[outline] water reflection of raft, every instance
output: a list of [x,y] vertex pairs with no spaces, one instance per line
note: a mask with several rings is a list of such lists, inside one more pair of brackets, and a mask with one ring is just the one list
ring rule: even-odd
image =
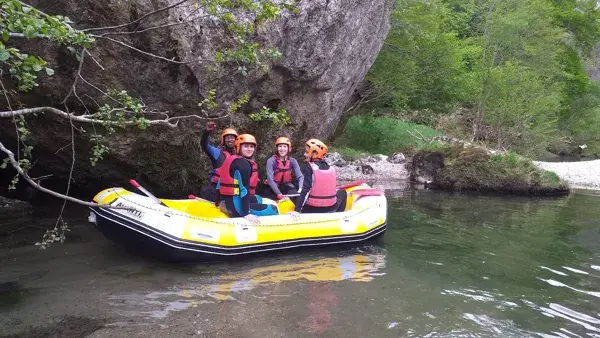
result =
[[345,211],[325,214],[303,214],[299,221],[294,221],[290,215],[282,214],[293,209],[293,203],[289,201],[281,202],[277,205],[281,215],[261,217],[261,224],[255,227],[243,218],[230,218],[211,202],[199,199],[193,200],[173,200],[161,199],[162,205],[151,198],[131,192],[123,188],[110,188],[102,191],[94,197],[94,201],[100,204],[127,207],[128,209],[91,208],[90,219],[109,239],[126,244],[130,249],[148,252],[160,257],[171,260],[199,260],[232,257],[262,252],[295,248],[361,242],[381,236],[386,231],[387,211],[387,201],[383,193],[364,184],[344,188],[348,193]]

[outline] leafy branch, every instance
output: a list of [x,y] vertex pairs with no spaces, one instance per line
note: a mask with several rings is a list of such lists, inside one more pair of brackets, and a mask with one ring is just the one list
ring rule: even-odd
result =
[[286,109],[282,108],[275,110],[263,106],[260,111],[249,114],[250,119],[254,121],[268,121],[279,127],[283,127],[291,122],[291,119]]

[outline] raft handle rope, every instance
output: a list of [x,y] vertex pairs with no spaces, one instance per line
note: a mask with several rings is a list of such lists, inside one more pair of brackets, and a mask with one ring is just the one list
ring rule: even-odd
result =
[[[171,215],[175,215],[217,224],[226,224],[224,225],[233,224],[241,224],[234,219],[236,218],[227,218],[222,220],[207,218],[200,217],[178,211],[165,205],[161,200],[161,204],[169,209],[168,211]],[[311,221],[312,220],[296,221],[292,220],[292,222],[285,223],[279,224],[271,224],[267,225],[261,224],[257,226],[286,226],[292,224],[310,224],[326,222],[338,220],[340,218],[348,218],[356,216],[368,211],[371,211],[372,206],[341,217],[333,217],[329,219],[323,219]],[[135,201],[128,199],[119,193],[119,191],[114,191],[115,194],[124,200],[128,202],[143,208],[154,211],[161,212],[165,212],[165,210],[160,209],[156,209],[146,205],[141,204]],[[378,203],[373,206],[377,207],[381,207],[379,203]],[[244,226],[246,223],[244,220]]]

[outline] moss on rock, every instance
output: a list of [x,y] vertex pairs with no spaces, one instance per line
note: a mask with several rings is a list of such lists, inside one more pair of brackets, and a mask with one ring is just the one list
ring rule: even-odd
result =
[[470,190],[503,192],[524,195],[546,195],[565,194],[569,192],[569,188],[566,182],[562,180],[553,172],[537,168],[531,160],[512,152],[507,152],[499,154],[491,154],[485,149],[472,146],[466,146],[460,143],[453,144],[433,143],[424,147],[415,154],[409,166],[411,180],[427,184],[435,188],[459,190]]

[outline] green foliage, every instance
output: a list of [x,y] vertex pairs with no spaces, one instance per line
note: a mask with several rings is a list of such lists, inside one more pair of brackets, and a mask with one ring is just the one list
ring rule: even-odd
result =
[[593,0],[551,0],[550,2],[554,8],[553,12],[555,20],[559,23],[561,27],[565,29],[569,38],[567,42],[573,49],[578,51],[583,55],[588,56],[592,53],[600,35],[600,26],[598,22],[599,11],[597,1]]
[[143,109],[144,107],[140,99],[131,97],[125,90],[117,91],[119,90],[109,89],[107,103],[99,107],[98,112],[91,116],[95,118],[101,120],[103,125],[110,135],[115,132],[114,126],[125,128],[127,122],[133,122],[138,128],[143,130],[147,128],[150,122],[143,115]]
[[499,133],[497,143],[497,147],[509,147],[524,153],[543,149],[548,145],[556,130],[557,113],[561,107],[560,102],[560,93],[555,87],[550,79],[543,77],[526,67],[510,63],[491,69],[485,78],[486,84],[480,105],[483,110],[483,121],[487,124],[498,127]]
[[65,232],[70,231],[67,223],[62,220],[62,217],[60,220],[61,223],[60,226],[56,226],[55,228],[46,230],[41,241],[35,243],[36,246],[40,246],[41,249],[45,249],[54,243],[59,243],[57,242],[63,243],[66,239]]
[[[198,103],[198,105],[206,116],[211,116],[212,113],[218,115],[219,113],[220,104],[217,101],[216,97],[217,93],[215,89],[211,89],[205,99]],[[234,102],[228,105],[225,110],[229,114],[230,114],[239,110],[249,101],[249,93],[244,93],[234,100]]]
[[283,127],[291,122],[291,119],[286,109],[282,108],[274,110],[263,106],[261,110],[257,112],[250,113],[249,116],[253,121],[266,121],[270,122],[279,127]]
[[105,142],[105,138],[101,135],[97,134],[93,134],[90,138],[93,144],[91,152],[90,162],[92,166],[95,166],[100,160],[104,159],[104,155],[108,153],[109,149]]
[[557,45],[561,44],[562,30],[552,24],[552,12],[545,0],[520,1],[514,0],[505,1],[489,0],[483,3],[490,9],[482,12],[478,31],[482,31],[482,35],[471,37],[466,40],[475,47],[479,48],[480,54],[473,59],[470,72],[465,75],[465,84],[478,87],[469,103],[476,107],[477,120],[489,125],[496,127],[500,130],[497,142],[497,147],[510,147],[522,151],[539,147],[545,148],[548,143],[548,138],[556,129],[555,120],[562,106],[560,101],[562,86],[554,80],[560,72]]
[[[17,161],[20,167],[26,171],[30,169],[32,164],[32,156],[33,146],[27,144],[27,140],[28,142],[31,137],[31,133],[26,126],[26,119],[22,116],[17,116],[14,120],[18,135],[18,139],[21,144],[19,148],[21,152],[17,154]],[[8,190],[15,190],[20,177],[18,173],[13,177],[8,187]],[[0,166],[0,169],[5,169],[10,161],[8,157],[5,158]]]
[[217,108],[219,104],[215,102],[216,91],[215,89],[211,89],[210,91],[209,89],[208,95],[204,100],[199,103],[198,104],[199,107],[205,106],[206,108],[211,110]]
[[248,103],[249,99],[249,97],[248,93],[244,93],[244,94],[239,97],[239,98],[235,100],[233,104],[229,106],[228,111],[230,113],[239,110],[244,104]]
[[369,110],[392,111],[390,115],[420,121],[412,115],[425,115],[421,122],[434,126],[436,114],[453,114],[457,106],[467,108],[472,114],[468,120],[475,125],[487,125],[500,131],[496,146],[505,147],[525,153],[535,154],[554,142],[557,134],[583,143],[595,143],[599,140],[592,136],[599,126],[593,97],[598,94],[585,70],[585,65],[600,37],[600,10],[593,0],[533,0],[529,1],[509,0],[397,0],[392,19],[392,28],[380,53],[367,78],[378,90],[381,99],[370,104]]
[[334,143],[340,147],[347,147],[372,153],[381,153],[390,155],[395,152],[402,151],[409,151],[424,143],[420,138],[430,138],[440,135],[437,131],[427,126],[401,121],[397,119],[385,117],[363,116],[357,116],[350,118],[345,128],[343,136]]
[[385,94],[383,103],[395,109],[432,109],[436,111],[449,110],[460,94],[457,90],[457,79],[462,67],[462,61],[459,47],[460,43],[455,32],[447,31],[445,17],[449,15],[450,11],[441,1],[397,0],[397,9],[393,12],[392,21],[393,27],[388,36],[385,44],[367,78]]
[[17,48],[10,48],[6,46],[13,34],[21,35],[25,38],[30,39],[41,37],[49,39],[60,45],[89,47],[94,41],[93,37],[72,28],[70,19],[62,16],[49,16],[41,13],[36,9],[17,0],[0,0],[0,9],[3,15],[0,21],[0,33],[2,40],[0,44],[0,63],[6,65],[12,78],[17,82],[17,90],[26,92],[37,86],[37,74],[43,69],[48,76],[54,75],[54,70],[47,67],[47,62],[40,57],[23,53]]
[[199,3],[206,9],[208,13],[220,19],[234,36],[235,44],[233,48],[217,52],[215,56],[215,60],[218,64],[233,63],[237,65],[237,71],[244,76],[248,75],[250,69],[255,67],[264,71],[269,71],[269,60],[280,58],[282,54],[275,48],[262,48],[258,42],[252,41],[256,27],[267,21],[275,19],[279,17],[284,10],[293,13],[298,13],[299,9],[295,6],[296,0],[276,1],[267,0],[261,1],[241,0],[243,1],[219,0],[204,0]]
[[588,146],[583,153],[592,156],[596,156],[600,155],[600,135],[597,128],[600,124],[600,84],[593,82],[588,85],[588,90],[585,94],[578,97],[572,103],[573,108],[569,115],[563,115],[559,124],[561,128],[561,135],[566,135],[571,144],[578,145],[586,144]]

